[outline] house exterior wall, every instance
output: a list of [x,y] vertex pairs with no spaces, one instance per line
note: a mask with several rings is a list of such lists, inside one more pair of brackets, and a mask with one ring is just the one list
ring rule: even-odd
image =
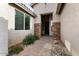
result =
[[74,55],[79,55],[79,45],[78,47],[79,43],[79,4],[78,3],[74,4],[76,3],[72,4],[74,3],[68,3],[70,4],[66,4],[60,16],[61,28],[61,38],[62,40],[65,44],[69,51]]
[[[34,23],[38,23],[38,24],[41,24],[41,14],[47,14],[47,13],[52,13],[52,18],[54,15],[56,11],[56,8],[57,8],[57,3],[47,3],[46,5],[44,3],[40,3],[34,6],[33,9],[34,9],[34,11],[37,14],[37,17],[35,19]],[[56,20],[54,20],[54,18],[50,21],[50,31],[49,32],[50,32],[50,35],[52,35],[51,27],[53,23],[53,20],[55,21],[59,21],[59,19],[56,19],[57,17],[55,17]],[[41,28],[41,26],[39,26]],[[41,30],[39,32],[41,32]]]
[[7,3],[1,3],[0,6],[0,17],[2,17],[6,19],[7,21],[8,19],[8,33],[9,45],[8,43],[9,47],[16,44],[21,42],[24,38],[26,35],[30,34],[34,34],[34,25],[33,27],[34,23],[34,20],[31,16],[30,23],[30,30],[15,30],[15,8],[11,6]]
[[[41,23],[41,16],[39,15],[49,13],[55,14],[53,13],[56,11],[57,3],[48,3],[45,5],[44,3],[40,3],[36,5],[35,5],[33,9],[34,9],[34,11],[37,15],[37,17],[35,21],[35,23]],[[53,15],[52,14],[52,16],[53,16]],[[53,20],[53,19],[52,18],[52,20]]]
[[34,22],[32,17],[30,20],[30,30],[13,30],[15,29],[9,30],[9,36],[8,34],[9,38],[9,46],[15,45],[16,44],[22,42],[22,41],[25,37],[26,36],[29,34],[34,34]]

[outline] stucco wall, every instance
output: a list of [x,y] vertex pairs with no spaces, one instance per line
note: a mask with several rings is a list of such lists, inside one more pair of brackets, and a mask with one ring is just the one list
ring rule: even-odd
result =
[[38,4],[34,6],[34,11],[39,14],[49,13],[54,11],[56,7],[56,3],[46,3],[48,4],[42,3],[38,3]]
[[79,55],[79,45],[78,47],[79,43],[79,4],[75,3],[77,4],[71,3],[73,4],[70,3],[68,4],[66,4],[62,12],[60,17],[61,25],[61,37],[62,41],[63,41],[70,52],[72,52],[73,55]]
[[9,30],[9,36],[8,34],[9,38],[9,46],[11,46],[21,42],[25,37],[26,35],[30,34],[34,34],[34,21],[32,17],[30,20],[30,30],[12,30],[14,29]]
[[[56,11],[57,5],[57,3],[46,3],[48,4],[43,3],[39,3],[33,7],[34,11],[37,15],[36,19],[35,17],[35,22],[33,23],[41,23],[41,14],[53,13],[52,14],[52,18],[54,15]],[[52,19],[50,22],[50,35],[52,35],[51,28],[51,27],[53,23],[52,23],[54,19],[53,17]],[[57,18],[56,16],[55,20]]]
[[25,36],[29,34],[33,34],[34,32],[34,25],[33,27],[34,23],[33,21],[35,20],[31,17],[30,24],[30,30],[15,30],[15,8],[11,6],[7,3],[0,3],[0,17],[2,17],[6,19],[7,21],[8,19],[8,32],[9,46],[10,46],[14,45],[22,41]]
[[8,19],[8,29],[14,29],[14,23],[15,19],[14,21],[15,17],[15,12],[14,8],[8,5],[8,3],[0,3],[0,17],[2,17],[6,19],[7,21]]
[[[27,36],[29,34],[34,34],[34,20],[31,16],[30,19],[30,29],[28,30],[15,30],[15,21],[13,22],[14,24],[14,28],[12,29],[13,28],[9,29],[8,35],[9,37],[9,47],[18,43],[22,42],[26,35]],[[15,17],[15,16],[14,15],[14,17]],[[15,19],[14,18],[14,20],[15,20]]]
[[8,21],[1,17],[0,18],[0,56],[3,55],[3,56],[8,54]]
[[[34,9],[34,11],[37,15],[38,16],[35,21],[35,23],[41,23],[41,16],[39,15],[49,13],[55,14],[53,13],[56,11],[57,3],[48,3],[45,5],[44,3],[40,3],[36,5],[35,5],[33,9]],[[52,14],[52,16],[53,16],[53,15]]]

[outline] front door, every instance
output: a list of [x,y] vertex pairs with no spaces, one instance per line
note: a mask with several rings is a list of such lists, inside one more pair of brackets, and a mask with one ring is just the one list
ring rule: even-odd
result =
[[47,35],[45,36],[49,35],[49,27],[50,21],[49,23],[50,19],[49,21],[49,15],[42,15],[41,20],[42,24],[41,22],[41,26],[42,30],[41,29],[42,35]]
[[48,18],[46,16],[46,18],[48,21],[45,21],[45,35],[49,35],[49,22]]

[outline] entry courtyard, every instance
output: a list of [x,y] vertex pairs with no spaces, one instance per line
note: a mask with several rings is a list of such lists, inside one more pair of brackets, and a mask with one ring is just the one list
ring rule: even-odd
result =
[[25,47],[23,51],[22,51],[18,54],[16,55],[21,56],[67,56],[71,55],[66,48],[63,43],[59,40],[53,40],[52,37],[48,36],[44,36],[39,40],[37,40],[34,44],[30,45],[29,45],[26,47]]

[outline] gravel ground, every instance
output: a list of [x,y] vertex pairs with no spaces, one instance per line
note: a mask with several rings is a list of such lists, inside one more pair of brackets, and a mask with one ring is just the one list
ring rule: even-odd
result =
[[52,46],[51,52],[51,56],[71,56],[71,55],[66,48],[63,43],[59,40],[54,40]]

